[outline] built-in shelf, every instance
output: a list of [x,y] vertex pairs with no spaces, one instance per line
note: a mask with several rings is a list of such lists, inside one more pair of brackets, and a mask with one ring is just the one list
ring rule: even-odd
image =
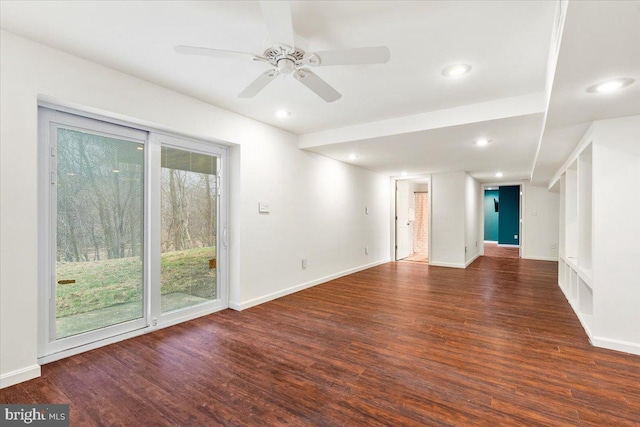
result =
[[582,313],[577,313],[578,319],[579,319],[589,338],[592,339],[592,335],[593,319],[593,315],[586,314]]
[[565,215],[564,222],[565,238],[564,244],[565,256],[568,258],[578,258],[578,185],[577,162],[573,162],[569,168],[565,173],[565,178],[564,211]]
[[579,269],[578,268],[578,262],[577,257],[564,257],[565,261],[569,266],[575,270]]
[[559,211],[559,250],[558,283],[590,339],[593,345],[640,355],[640,305],[638,285],[640,274],[640,246],[634,236],[640,235],[640,188],[637,184],[640,176],[640,147],[636,138],[640,133],[640,115],[594,122],[550,184],[550,188],[559,183],[560,190]]
[[593,292],[590,286],[589,287],[582,278],[578,276],[578,310],[581,314],[592,315],[593,313]]
[[578,273],[581,278],[585,281],[586,285],[593,289],[593,284],[592,280],[593,274],[593,270],[589,268],[590,269],[584,268],[578,268]]
[[578,239],[577,243],[578,255],[578,266],[580,270],[589,271],[592,267],[592,212],[593,208],[592,203],[592,143],[590,142],[578,156],[577,168],[578,172],[577,179],[577,205],[578,209],[577,213]]

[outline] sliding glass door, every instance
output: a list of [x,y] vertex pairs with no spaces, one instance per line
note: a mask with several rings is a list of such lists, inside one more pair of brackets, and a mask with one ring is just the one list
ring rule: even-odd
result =
[[214,145],[52,110],[40,108],[40,212],[39,227],[40,251],[38,265],[41,285],[39,319],[41,327],[39,353],[41,362],[53,360],[80,349],[150,330],[216,311],[227,307],[226,275],[226,214],[222,171],[226,157],[226,149]]
[[55,157],[56,169],[56,247],[55,338],[59,339],[99,329],[144,317],[144,284],[143,263],[144,247],[143,224],[144,162],[143,145],[137,142],[59,126],[56,130],[57,153]]
[[217,238],[218,198],[218,160],[216,156],[163,146],[161,153],[161,313],[166,313],[216,300],[218,295],[216,246]]

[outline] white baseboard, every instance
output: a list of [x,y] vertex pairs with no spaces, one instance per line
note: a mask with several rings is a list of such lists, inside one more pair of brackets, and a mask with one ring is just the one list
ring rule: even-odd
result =
[[498,247],[515,248],[519,248],[520,246],[521,245],[506,244],[502,244],[498,243]]
[[484,243],[498,244],[498,241],[484,240]]
[[17,370],[0,375],[0,389],[8,387],[26,381],[39,377],[41,374],[41,366],[36,364]]
[[297,285],[275,292],[243,302],[229,302],[229,308],[240,311],[277,299],[282,297],[335,279],[390,262],[390,259],[383,260],[361,266],[346,270],[311,281]]
[[522,259],[538,260],[545,261],[556,261],[556,263],[559,259],[558,257],[554,257],[538,256],[523,256]]
[[591,340],[593,346],[622,352],[638,355],[640,355],[640,343],[629,342],[602,337],[594,337]]
[[592,345],[596,347],[638,355],[640,355],[640,343],[624,341],[603,337],[592,336],[591,326],[585,317],[581,315],[565,290],[558,283],[558,285],[576,315],[587,335]]
[[466,268],[465,264],[451,263],[439,262],[430,260],[429,263],[430,266],[446,267],[451,268],[457,268],[462,269]]
[[466,262],[464,268],[468,267],[471,263],[473,263],[479,256],[480,258],[480,253],[477,253],[473,258]]

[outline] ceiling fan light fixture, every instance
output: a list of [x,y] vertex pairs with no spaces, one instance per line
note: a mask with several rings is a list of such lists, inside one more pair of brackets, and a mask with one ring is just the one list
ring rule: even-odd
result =
[[283,119],[287,118],[291,116],[291,112],[283,109],[279,110],[277,110],[275,114],[277,118]]
[[453,64],[444,68],[442,71],[442,75],[449,77],[460,77],[467,74],[471,71],[471,65],[462,63]]
[[481,139],[476,140],[475,144],[478,146],[485,146],[489,144],[490,140],[489,140],[485,138],[481,138]]
[[341,98],[341,94],[328,83],[308,68],[302,68],[308,66],[317,67],[351,65],[382,64],[390,61],[390,50],[385,46],[380,46],[338,49],[325,51],[307,52],[307,42],[294,32],[290,3],[283,1],[260,1],[263,17],[268,29],[267,45],[262,55],[211,48],[179,45],[174,48],[176,53],[263,62],[271,68],[260,75],[239,94],[238,98],[253,98],[275,79],[280,75],[291,74],[299,82],[326,102],[334,102]]
[[494,175],[498,178],[502,178],[503,177],[503,173],[502,172],[498,172]]

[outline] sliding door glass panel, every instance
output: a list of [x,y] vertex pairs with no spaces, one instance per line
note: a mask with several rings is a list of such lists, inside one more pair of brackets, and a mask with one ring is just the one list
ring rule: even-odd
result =
[[161,154],[161,312],[165,313],[194,306],[218,299],[216,242],[217,236],[218,203],[217,190],[217,173],[218,157],[164,146]]
[[143,225],[144,157],[143,146],[138,143],[76,130],[57,128],[56,175],[56,246],[55,337],[59,339],[141,318],[144,314],[143,281]]

